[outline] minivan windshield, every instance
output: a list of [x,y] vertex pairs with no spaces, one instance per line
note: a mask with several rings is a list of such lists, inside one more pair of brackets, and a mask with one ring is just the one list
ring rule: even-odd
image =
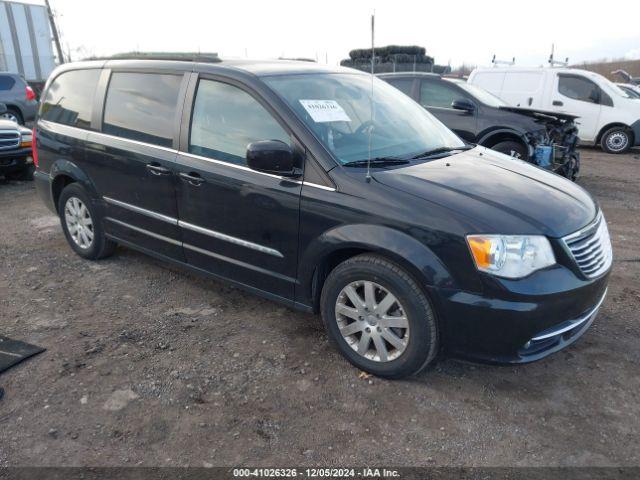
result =
[[465,144],[450,130],[413,100],[389,84],[376,78],[361,74],[328,73],[324,74],[303,74],[266,77],[264,81],[288,104],[339,162],[344,164],[361,162],[369,159],[369,151],[371,159],[407,159],[433,151],[447,151],[464,148]]

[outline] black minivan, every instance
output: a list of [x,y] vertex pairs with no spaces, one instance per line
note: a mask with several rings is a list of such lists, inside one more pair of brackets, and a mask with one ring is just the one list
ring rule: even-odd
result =
[[521,363],[537,360],[574,342],[590,326],[606,293],[612,253],[606,222],[596,203],[583,189],[556,175],[480,146],[472,149],[415,102],[387,83],[360,72],[293,61],[189,61],[128,59],[70,64],[57,68],[48,80],[34,133],[37,189],[42,198],[58,216],[72,250],[91,261],[110,255],[119,244],[230,282],[295,308],[321,313],[330,336],[350,363],[379,376],[398,378],[419,372],[441,352],[493,362]]

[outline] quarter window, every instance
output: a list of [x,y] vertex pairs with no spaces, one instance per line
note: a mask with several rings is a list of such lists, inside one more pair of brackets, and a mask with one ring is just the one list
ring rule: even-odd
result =
[[108,134],[143,142],[168,147],[172,145],[173,141],[176,109],[182,76],[168,74],[134,73],[116,72],[111,75],[104,109],[103,132]]
[[290,144],[289,135],[262,105],[248,93],[234,86],[216,81],[200,80],[193,109],[189,147],[189,152],[195,154],[240,165],[246,165],[246,150],[249,143],[262,140],[278,140]]
[[12,77],[0,75],[0,91],[6,91],[10,90],[14,87],[15,83],[15,81]]
[[422,81],[420,91],[420,102],[422,106],[426,107],[447,108],[451,108],[452,104],[455,100],[460,100],[466,98],[452,87],[443,84],[442,82]]
[[40,116],[45,120],[80,128],[89,129],[91,125],[92,108],[94,96],[100,74],[100,69],[91,69],[89,70],[76,70],[63,73],[54,80],[47,90],[41,109]]
[[583,77],[567,75],[559,75],[558,86],[559,93],[569,98],[590,103],[599,103],[600,97],[600,90],[598,86],[589,80]]

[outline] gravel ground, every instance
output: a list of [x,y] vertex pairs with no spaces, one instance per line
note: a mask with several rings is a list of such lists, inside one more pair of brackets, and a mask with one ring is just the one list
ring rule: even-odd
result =
[[515,368],[478,365],[447,359],[412,380],[398,381],[364,378],[331,347],[318,319],[165,264],[122,247],[113,257],[96,263],[82,260],[68,248],[57,220],[37,198],[32,183],[0,182],[0,333],[46,347],[48,351],[0,375],[5,394],[0,403],[0,466],[33,465],[79,466],[152,465],[192,466],[227,465],[442,465],[491,466],[640,465],[640,359],[638,314],[640,303],[640,153],[609,157],[598,150],[584,149],[581,184],[598,198],[609,222],[616,257],[608,297],[594,326],[572,347],[538,363]]

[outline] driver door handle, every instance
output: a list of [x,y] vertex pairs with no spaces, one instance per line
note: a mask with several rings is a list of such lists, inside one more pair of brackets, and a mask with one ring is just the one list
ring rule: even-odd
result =
[[555,100],[551,103],[555,106],[563,106],[563,102],[558,100]]
[[168,175],[172,173],[171,170],[161,166],[159,163],[153,162],[154,163],[147,164],[146,167],[152,174],[157,175]]
[[200,174],[193,172],[189,172],[191,173],[179,173],[179,176],[183,179],[187,181],[191,184],[195,186],[198,186],[205,182],[205,179],[199,175]]

